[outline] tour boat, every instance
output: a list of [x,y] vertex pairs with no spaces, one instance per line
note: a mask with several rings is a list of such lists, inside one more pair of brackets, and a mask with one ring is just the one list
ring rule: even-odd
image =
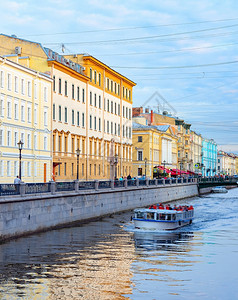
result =
[[192,223],[194,216],[194,209],[190,207],[188,210],[185,206],[183,210],[170,209],[172,210],[167,209],[151,208],[139,208],[134,210],[134,217],[131,219],[134,221],[134,225],[136,229],[152,230],[173,230]]
[[229,191],[225,188],[227,187],[219,186],[218,186],[213,188],[212,187],[212,192],[215,193],[226,193]]

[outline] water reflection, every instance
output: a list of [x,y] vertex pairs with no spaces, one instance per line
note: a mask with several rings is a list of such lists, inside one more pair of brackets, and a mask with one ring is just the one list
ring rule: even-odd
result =
[[187,250],[188,245],[187,242],[193,238],[193,232],[167,232],[169,231],[163,232],[143,232],[135,231],[134,233],[135,247],[136,249],[140,249],[140,248],[144,249],[148,251],[152,250],[183,251]]
[[0,283],[0,298],[5,297],[4,299],[79,299],[125,299],[123,294],[131,294],[132,291],[131,284],[132,273],[130,268],[131,262],[134,258],[134,245],[130,233],[125,235],[121,226],[125,221],[123,216],[118,215],[113,218],[106,218],[100,222],[93,222],[83,226],[53,231],[9,242],[0,246],[0,255],[1,259],[0,270],[1,274]]

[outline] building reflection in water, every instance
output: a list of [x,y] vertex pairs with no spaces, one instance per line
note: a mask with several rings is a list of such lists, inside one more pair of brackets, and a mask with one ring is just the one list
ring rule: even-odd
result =
[[103,299],[127,299],[127,295],[132,294],[132,284],[131,279],[133,275],[131,271],[131,263],[135,256],[134,242],[132,238],[132,234],[125,233],[123,229],[119,226],[115,226],[121,220],[110,220],[106,219],[99,222],[93,222],[84,226],[52,231],[24,238],[9,242],[0,246],[0,256],[1,260],[0,269],[1,276],[0,281],[0,299],[34,299]]

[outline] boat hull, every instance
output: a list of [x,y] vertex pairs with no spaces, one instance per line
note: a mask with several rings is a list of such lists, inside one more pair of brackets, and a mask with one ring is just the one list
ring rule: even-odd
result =
[[150,230],[174,230],[192,223],[192,219],[183,220],[171,221],[165,221],[147,220],[142,220],[133,218],[135,228],[137,229]]

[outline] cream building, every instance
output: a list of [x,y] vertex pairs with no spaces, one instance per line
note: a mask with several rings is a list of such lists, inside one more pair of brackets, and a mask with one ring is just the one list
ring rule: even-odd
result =
[[63,56],[47,48],[43,48],[42,44],[0,34],[0,54],[8,55],[17,60],[26,66],[42,72],[47,72],[53,80],[52,128],[53,132],[53,168],[52,177],[56,180],[70,180],[78,178],[82,180],[105,179],[121,176],[127,176],[132,170],[132,89],[136,84],[92,56],[86,55],[73,55]]
[[232,176],[237,174],[237,157],[235,154],[224,152],[226,151],[219,150],[217,156],[217,161],[218,175],[225,175]]
[[8,59],[4,58],[0,56],[0,183],[13,183],[14,179],[19,173],[19,154],[18,143],[21,139],[23,143],[21,169],[22,180],[25,182],[46,182],[50,180],[52,171],[51,132],[52,127],[51,120],[51,87],[52,81],[48,75],[37,72]]
[[193,164],[190,170],[197,174],[201,173],[202,165],[202,138],[201,134],[197,134],[196,132],[191,130],[190,132],[191,148],[191,158],[193,162]]

